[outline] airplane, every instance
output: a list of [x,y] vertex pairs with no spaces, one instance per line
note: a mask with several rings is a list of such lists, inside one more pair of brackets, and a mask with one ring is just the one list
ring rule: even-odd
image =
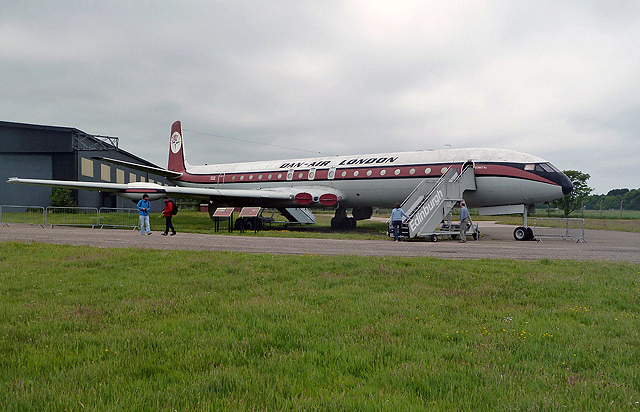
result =
[[[571,192],[573,186],[567,176],[549,162],[536,156],[511,150],[482,148],[436,150],[321,157],[208,165],[191,165],[187,162],[181,122],[176,120],[171,128],[167,169],[155,168],[115,159],[98,158],[103,161],[164,176],[176,186],[163,186],[155,183],[133,182],[127,184],[34,179],[12,177],[6,182],[108,192],[136,201],[146,192],[153,201],[166,195],[179,198],[193,198],[209,202],[210,214],[218,206],[257,206],[284,211],[289,208],[335,207],[335,215],[330,222],[333,229],[351,229],[356,227],[356,221],[371,218],[374,207],[390,208],[407,197],[418,184],[424,180],[436,182],[451,166],[461,171],[465,165],[472,164],[475,170],[476,190],[463,192],[468,207],[477,208],[511,205],[524,205],[523,225],[526,229],[526,211],[528,207],[556,199]],[[346,216],[350,208],[352,217]]]

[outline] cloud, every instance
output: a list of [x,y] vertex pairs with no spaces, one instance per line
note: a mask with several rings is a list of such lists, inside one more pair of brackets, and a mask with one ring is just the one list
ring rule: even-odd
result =
[[[639,70],[640,4],[634,1],[583,1],[520,3],[497,1],[345,1],[303,2],[298,1],[237,3],[217,1],[91,2],[64,0],[57,2],[15,2],[5,5],[0,20],[0,60],[3,120],[71,126],[91,133],[120,136],[123,148],[164,166],[170,125],[175,119],[183,120],[191,164],[306,156],[306,152],[282,147],[334,154],[358,153],[468,146],[503,147],[532,153],[547,159],[563,169],[577,169],[592,174],[591,185],[603,193],[614,187],[639,187],[640,175],[632,166],[639,148],[637,111],[640,97]],[[246,144],[246,139],[274,146]]]

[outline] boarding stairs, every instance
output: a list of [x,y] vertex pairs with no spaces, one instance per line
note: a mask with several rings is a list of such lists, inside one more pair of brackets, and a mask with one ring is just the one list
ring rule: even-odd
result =
[[276,209],[291,223],[303,224],[315,224],[315,217],[313,213],[310,209],[306,208],[280,208]]
[[452,209],[458,202],[462,201],[464,192],[470,190],[476,190],[475,172],[473,162],[467,162],[462,167],[462,173],[454,166],[450,166],[442,176],[435,184],[427,179],[421,181],[400,206],[411,217],[403,222],[402,235],[407,238],[422,237],[435,237],[438,229]]

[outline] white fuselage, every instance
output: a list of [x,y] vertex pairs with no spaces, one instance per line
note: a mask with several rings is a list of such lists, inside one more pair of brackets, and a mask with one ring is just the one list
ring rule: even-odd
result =
[[563,186],[546,175],[534,172],[537,164],[551,165],[542,159],[528,154],[503,149],[455,149],[451,150],[424,151],[269,161],[193,166],[186,164],[186,173],[174,182],[179,186],[219,189],[284,189],[321,192],[326,189],[340,194],[339,207],[390,207],[401,201],[424,179],[435,182],[450,165],[461,166],[467,161],[475,164],[477,190],[465,192],[464,197],[471,207],[517,204],[536,204],[563,197]]

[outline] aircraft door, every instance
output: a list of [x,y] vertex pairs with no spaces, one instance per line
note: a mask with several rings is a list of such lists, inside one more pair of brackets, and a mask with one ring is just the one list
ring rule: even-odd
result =
[[289,169],[289,170],[286,177],[288,181],[294,180],[293,179],[294,173],[294,169]]
[[333,180],[335,178],[336,168],[337,167],[331,167],[329,170],[328,174],[328,178],[329,180]]
[[315,168],[311,168],[309,171],[308,176],[308,180],[314,180],[315,176],[316,170]]

